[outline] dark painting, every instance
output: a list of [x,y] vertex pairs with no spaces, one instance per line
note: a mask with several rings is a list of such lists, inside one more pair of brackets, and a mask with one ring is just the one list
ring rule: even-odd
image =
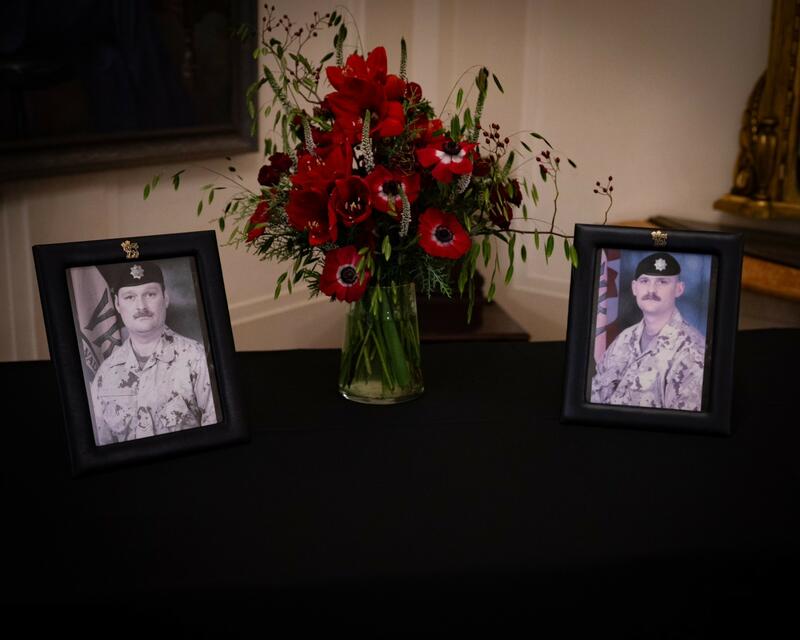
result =
[[249,122],[244,105],[244,91],[256,72],[248,48],[233,34],[241,24],[255,25],[255,2],[216,0],[74,0],[66,4],[45,0],[5,0],[0,6],[0,177],[20,177],[150,163],[248,151],[258,146],[249,134]]

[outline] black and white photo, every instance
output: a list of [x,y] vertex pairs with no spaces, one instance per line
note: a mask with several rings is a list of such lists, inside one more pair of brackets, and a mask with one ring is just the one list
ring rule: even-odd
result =
[[207,346],[202,300],[197,286],[193,258],[184,257],[165,260],[133,261],[115,264],[71,268],[68,273],[76,335],[83,356],[85,381],[88,388],[95,441],[98,446],[154,436],[217,423],[217,388],[213,364]]

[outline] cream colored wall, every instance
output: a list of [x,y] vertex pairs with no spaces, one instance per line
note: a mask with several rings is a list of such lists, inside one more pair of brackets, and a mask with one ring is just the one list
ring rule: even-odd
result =
[[[399,39],[405,34],[409,49],[409,75],[439,107],[462,70],[484,63],[502,79],[506,95],[491,92],[483,122],[499,122],[506,134],[525,128],[542,132],[566,155],[578,161],[578,171],[563,171],[559,226],[569,230],[575,222],[600,222],[603,203],[591,193],[594,181],[614,174],[616,200],[612,221],[663,213],[708,220],[720,219],[710,204],[729,187],[742,109],[755,80],[766,66],[770,5],[766,0],[669,0],[658,2],[647,0],[547,0],[503,2],[440,0],[403,3],[359,1],[345,3],[356,17],[366,47],[386,45],[392,70],[399,65]],[[178,194],[165,184],[144,203],[141,189],[154,173],[170,174],[182,166],[176,165],[57,177],[0,185],[0,247],[3,252],[0,286],[0,360],[48,358],[48,354],[30,251],[31,244],[150,234],[212,228],[208,218],[194,215],[200,187],[211,180],[201,169],[187,175]],[[284,266],[260,262],[242,250],[220,248],[237,349],[331,348],[340,344],[345,306],[321,300],[309,301],[302,290],[273,301],[274,281]],[[512,287],[499,287],[498,299],[538,339],[564,338],[570,269],[558,258],[548,267],[534,254],[524,269],[518,267]],[[299,20],[340,3],[298,1],[273,3]],[[235,158],[235,164],[253,184],[261,161],[258,153]],[[543,202],[535,215],[548,219],[551,209]],[[227,160],[201,163],[226,170]]]

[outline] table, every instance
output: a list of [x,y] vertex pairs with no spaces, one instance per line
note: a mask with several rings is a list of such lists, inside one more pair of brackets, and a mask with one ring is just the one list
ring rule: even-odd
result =
[[80,604],[68,617],[82,629],[154,629],[147,604],[171,605],[170,613],[159,612],[159,630],[212,629],[232,638],[231,626],[255,623],[269,631],[279,622],[411,631],[496,628],[512,620],[541,631],[546,620],[564,632],[579,626],[594,632],[604,623],[618,635],[668,636],[773,623],[796,606],[800,545],[800,432],[796,413],[800,329],[741,332],[738,337],[734,391],[734,435],[729,438],[559,425],[565,343],[448,343],[423,345],[426,395],[411,403],[389,408],[357,405],[338,398],[335,388],[339,354],[333,350],[236,354],[253,439],[247,444],[72,479],[69,474],[54,372],[51,362],[0,363],[8,415],[4,441],[2,545],[5,603]]

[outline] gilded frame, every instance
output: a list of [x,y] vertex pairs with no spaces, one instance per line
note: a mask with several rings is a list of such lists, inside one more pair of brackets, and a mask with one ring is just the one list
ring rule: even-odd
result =
[[714,202],[715,208],[726,212],[759,219],[800,219],[800,160],[798,153],[800,122],[800,19],[800,5],[794,0],[773,0],[768,68],[758,80],[751,94],[743,116],[739,137],[739,152],[735,166],[731,191]]

